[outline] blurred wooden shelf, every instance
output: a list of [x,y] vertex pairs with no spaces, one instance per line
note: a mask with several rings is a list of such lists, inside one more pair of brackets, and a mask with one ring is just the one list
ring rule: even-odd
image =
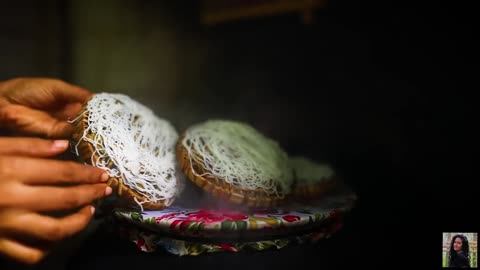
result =
[[211,0],[204,0],[203,3],[201,18],[201,22],[206,25],[211,25],[254,18],[281,15],[291,13],[299,13],[302,17],[304,23],[308,24],[313,22],[313,13],[315,9],[323,8],[326,4],[328,0],[242,0],[233,1]]

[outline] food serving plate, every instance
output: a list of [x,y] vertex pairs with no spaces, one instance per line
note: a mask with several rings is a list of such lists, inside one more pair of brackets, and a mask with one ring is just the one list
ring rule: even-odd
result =
[[114,209],[113,213],[116,220],[122,226],[123,234],[136,244],[142,251],[153,251],[160,247],[174,254],[181,255],[197,255],[203,252],[230,251],[237,251],[252,248],[256,250],[266,249],[272,247],[280,248],[295,243],[302,243],[327,237],[338,231],[343,223],[343,218],[354,206],[358,196],[344,185],[314,201],[304,202],[292,202],[283,206],[270,209],[250,210],[238,210],[215,208],[206,208],[184,207],[180,205],[173,206],[163,210],[153,211],[143,211],[127,209]]

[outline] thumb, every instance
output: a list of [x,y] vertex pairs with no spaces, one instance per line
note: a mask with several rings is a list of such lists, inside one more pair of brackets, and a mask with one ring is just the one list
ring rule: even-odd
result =
[[37,135],[49,138],[69,138],[73,132],[73,126],[66,121],[61,121],[52,117],[52,116],[45,112],[32,109],[19,105],[8,105],[0,108],[0,123],[13,131],[30,135]]

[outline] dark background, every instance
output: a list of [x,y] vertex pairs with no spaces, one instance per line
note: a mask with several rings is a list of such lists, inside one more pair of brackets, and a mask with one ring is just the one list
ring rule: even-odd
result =
[[[142,101],[169,119],[181,130],[195,122],[216,116],[247,121],[279,142],[288,152],[332,163],[359,195],[358,205],[348,217],[344,229],[332,238],[315,245],[249,255],[223,254],[184,258],[139,253],[135,247],[95,230],[78,243],[71,260],[54,253],[37,269],[60,269],[59,260],[75,269],[127,267],[189,268],[198,267],[271,268],[302,268],[312,264],[317,268],[332,269],[355,266],[390,268],[396,266],[441,267],[442,232],[454,231],[477,232],[480,227],[473,217],[477,194],[474,187],[473,160],[475,146],[473,127],[478,122],[473,110],[476,104],[472,91],[479,89],[473,74],[478,64],[474,60],[474,8],[453,1],[430,4],[419,2],[397,5],[389,1],[359,1],[331,0],[326,7],[316,11],[314,24],[306,25],[294,14],[244,20],[206,27],[198,23],[198,3],[156,3],[152,1],[105,1],[100,5],[68,1],[17,1],[0,5],[0,80],[21,76],[44,76],[60,78],[86,87],[95,92],[118,89]],[[119,5],[123,15],[142,18],[134,27],[121,21],[113,21],[113,30],[104,26],[98,14],[108,18],[111,9],[118,10]],[[125,69],[106,69],[105,58],[89,60],[110,50],[115,61],[124,60]],[[169,39],[164,43],[154,35],[155,29],[167,29]],[[115,51],[125,45],[125,41],[135,40],[133,48]],[[148,42],[152,44],[149,51],[134,46]],[[95,22],[98,29],[85,29],[85,22]],[[5,261],[7,267],[21,267]],[[158,63],[147,62],[153,57]],[[168,42],[172,47],[161,47]]]

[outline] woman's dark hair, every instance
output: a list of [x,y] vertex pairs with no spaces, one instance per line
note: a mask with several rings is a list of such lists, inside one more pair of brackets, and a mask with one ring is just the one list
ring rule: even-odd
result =
[[469,248],[468,240],[465,235],[460,234],[456,234],[458,235],[453,236],[450,247],[449,256],[450,261],[455,257],[457,256],[457,252],[455,251],[453,246],[456,239],[456,238],[460,238],[462,242],[462,248],[463,254],[468,258],[466,259],[470,259]]

